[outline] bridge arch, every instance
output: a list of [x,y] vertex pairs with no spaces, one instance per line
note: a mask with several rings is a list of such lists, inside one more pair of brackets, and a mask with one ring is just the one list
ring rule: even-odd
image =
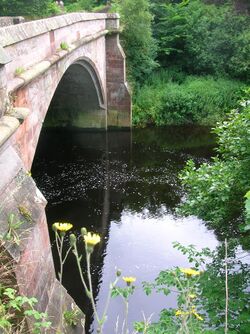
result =
[[98,128],[107,128],[106,99],[105,93],[101,79],[98,70],[93,62],[88,57],[81,57],[72,62],[67,68],[63,74],[54,91],[45,119],[45,126],[62,127]]

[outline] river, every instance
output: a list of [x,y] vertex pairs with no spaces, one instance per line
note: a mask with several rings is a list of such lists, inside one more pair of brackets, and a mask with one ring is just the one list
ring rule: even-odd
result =
[[[152,320],[156,320],[161,309],[176,306],[176,295],[166,297],[157,293],[149,297],[142,292],[141,281],[152,281],[161,270],[177,266],[188,266],[187,259],[173,247],[172,242],[177,241],[185,245],[194,244],[199,248],[208,247],[214,250],[219,243],[213,231],[208,229],[203,221],[194,216],[183,218],[176,216],[175,208],[185,195],[178,179],[178,174],[183,168],[188,159],[192,159],[198,164],[210,158],[214,144],[213,138],[206,127],[189,127],[173,127],[138,129],[131,131],[112,131],[108,132],[58,129],[44,129],[41,134],[32,170],[33,176],[48,202],[46,213],[50,230],[54,256],[56,265],[57,261],[51,226],[55,221],[70,221],[74,226],[73,231],[78,234],[82,226],[101,235],[102,240],[93,253],[92,269],[97,309],[102,311],[110,282],[114,279],[118,267],[122,272],[122,276],[136,276],[136,290],[130,301],[129,322],[142,321],[143,313],[147,318],[152,314]],[[69,292],[87,315],[88,333],[95,333],[91,312],[78,277],[75,261],[73,255],[67,259],[63,283]],[[114,327],[118,320],[121,327],[123,315],[123,304],[119,298],[113,298],[111,304],[104,333],[110,334],[115,333]],[[83,244],[79,241],[79,246],[83,252]]]

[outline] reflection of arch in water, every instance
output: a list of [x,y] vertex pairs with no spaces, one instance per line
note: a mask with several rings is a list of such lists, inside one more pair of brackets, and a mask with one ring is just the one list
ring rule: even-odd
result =
[[90,128],[106,128],[107,124],[106,107],[105,94],[97,71],[93,62],[86,58],[81,58],[68,67],[57,87],[49,107],[45,122],[45,126],[62,127],[71,126],[69,127]]

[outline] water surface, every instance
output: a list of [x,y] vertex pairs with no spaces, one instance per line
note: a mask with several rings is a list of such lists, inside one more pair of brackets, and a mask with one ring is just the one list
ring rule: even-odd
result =
[[[102,234],[102,242],[94,249],[92,269],[98,310],[102,310],[108,290],[109,282],[114,279],[117,268],[121,269],[124,276],[136,276],[136,293],[131,297],[129,321],[142,320],[142,311],[147,317],[154,313],[152,319],[156,319],[160,310],[165,307],[176,307],[175,295],[168,296],[154,295],[148,298],[141,290],[141,281],[152,281],[161,270],[177,266],[188,266],[186,258],[173,248],[172,241],[178,241],[185,245],[194,244],[199,248],[206,247],[215,248],[218,243],[213,231],[209,230],[202,221],[195,217],[180,218],[175,215],[175,208],[184,195],[177,176],[188,159],[194,159],[198,164],[209,159],[212,153],[213,141],[208,129],[203,127],[169,127],[157,129],[140,129],[132,131],[94,132],[59,129],[42,131],[32,172],[40,189],[48,201],[47,212],[48,224],[62,220],[70,221],[74,226],[74,232],[78,234],[83,225],[89,230]],[[64,284],[77,303],[88,315],[88,324],[91,324],[91,311],[79,281],[73,255],[66,263]],[[105,328],[105,334],[115,333],[114,328],[118,318],[121,327],[123,314],[123,306],[120,298],[112,299],[108,322]],[[88,333],[96,332],[91,325]],[[83,252],[83,245],[79,241],[79,246]]]

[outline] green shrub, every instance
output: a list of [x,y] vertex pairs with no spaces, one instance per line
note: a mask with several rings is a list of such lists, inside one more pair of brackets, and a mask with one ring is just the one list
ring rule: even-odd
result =
[[62,9],[54,2],[50,2],[48,5],[47,10],[47,14],[50,16],[59,15],[57,14],[62,14]]
[[85,11],[89,11],[93,8],[95,4],[93,0],[79,0],[71,4],[65,5],[66,11],[69,12]]
[[148,124],[165,125],[175,124],[173,125],[196,123],[206,125],[211,125],[224,118],[227,110],[233,107],[239,98],[241,89],[245,86],[241,82],[220,78],[217,79],[209,76],[204,77],[188,76],[185,79],[185,74],[176,71],[166,72],[162,71],[157,74],[153,75],[137,93],[134,98],[133,119],[134,125],[144,126]]
[[239,223],[244,221],[244,196],[249,189],[250,169],[249,170],[250,152],[250,106],[235,110],[230,113],[227,120],[218,124],[214,131],[218,137],[218,146],[217,151],[219,156],[213,159],[212,164],[206,163],[197,168],[193,161],[189,161],[186,167],[180,176],[183,185],[188,193],[185,201],[181,206],[181,212],[185,214],[194,214],[205,220],[211,225],[219,229],[224,229],[229,233],[233,233],[234,227],[237,232]]

